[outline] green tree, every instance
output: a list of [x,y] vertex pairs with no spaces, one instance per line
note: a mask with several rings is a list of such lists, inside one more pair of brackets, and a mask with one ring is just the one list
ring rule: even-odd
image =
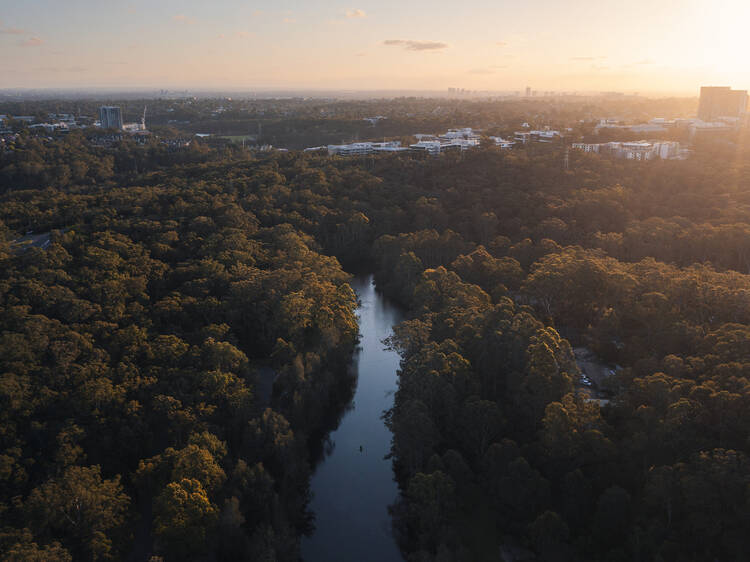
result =
[[154,531],[161,549],[184,558],[196,557],[209,549],[208,538],[218,519],[218,510],[211,502],[206,492],[198,480],[184,478],[179,481],[169,483],[156,499],[154,506]]
[[39,536],[61,537],[74,555],[93,560],[108,558],[116,554],[110,533],[124,522],[129,499],[123,492],[118,477],[111,479],[102,479],[99,466],[84,467],[72,466],[67,468],[60,478],[51,479],[33,490],[24,504],[24,509]]

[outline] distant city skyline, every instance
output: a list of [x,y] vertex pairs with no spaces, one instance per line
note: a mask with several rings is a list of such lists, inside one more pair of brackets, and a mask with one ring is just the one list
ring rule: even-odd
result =
[[463,5],[436,0],[428,6],[386,0],[336,3],[319,0],[281,0],[271,3],[224,0],[208,3],[195,0],[131,1],[115,3],[80,0],[30,0],[5,5],[0,16],[0,88],[134,87],[138,88],[264,89],[443,90],[449,87],[491,91],[587,91],[616,90],[630,92],[697,95],[701,85],[728,85],[742,89],[750,88],[750,62],[746,56],[744,27],[750,18],[750,6],[738,0],[677,0],[616,2],[609,0],[566,2],[531,0],[522,4],[482,0]]

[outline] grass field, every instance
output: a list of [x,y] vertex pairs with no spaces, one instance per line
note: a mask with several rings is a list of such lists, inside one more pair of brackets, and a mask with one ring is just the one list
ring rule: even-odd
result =
[[257,142],[257,134],[248,134],[244,135],[223,135],[218,138],[228,139],[235,143],[240,143],[244,140],[246,142]]

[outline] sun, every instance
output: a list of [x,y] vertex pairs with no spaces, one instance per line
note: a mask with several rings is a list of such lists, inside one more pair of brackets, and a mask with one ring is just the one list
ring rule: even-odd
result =
[[750,41],[748,23],[750,19],[750,3],[743,0],[730,0],[718,3],[722,6],[720,19],[715,23],[714,40],[706,43],[705,48],[713,54],[712,58],[716,70],[720,73],[739,78],[745,76],[743,81],[746,85],[750,80],[750,51],[748,47]]

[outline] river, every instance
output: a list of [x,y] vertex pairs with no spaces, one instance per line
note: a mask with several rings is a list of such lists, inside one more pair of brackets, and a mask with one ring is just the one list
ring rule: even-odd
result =
[[357,312],[361,337],[360,347],[354,354],[352,367],[357,379],[353,401],[338,426],[328,437],[325,456],[316,467],[311,482],[313,497],[309,508],[315,515],[315,532],[302,540],[302,557],[305,562],[360,561],[398,561],[402,559],[392,534],[388,506],[395,502],[398,492],[390,460],[383,458],[389,453],[391,436],[382,419],[382,412],[392,407],[400,356],[396,352],[385,349],[382,340],[392,334],[392,327],[402,319],[401,311],[375,290],[371,275],[355,277],[350,284],[362,302]]

